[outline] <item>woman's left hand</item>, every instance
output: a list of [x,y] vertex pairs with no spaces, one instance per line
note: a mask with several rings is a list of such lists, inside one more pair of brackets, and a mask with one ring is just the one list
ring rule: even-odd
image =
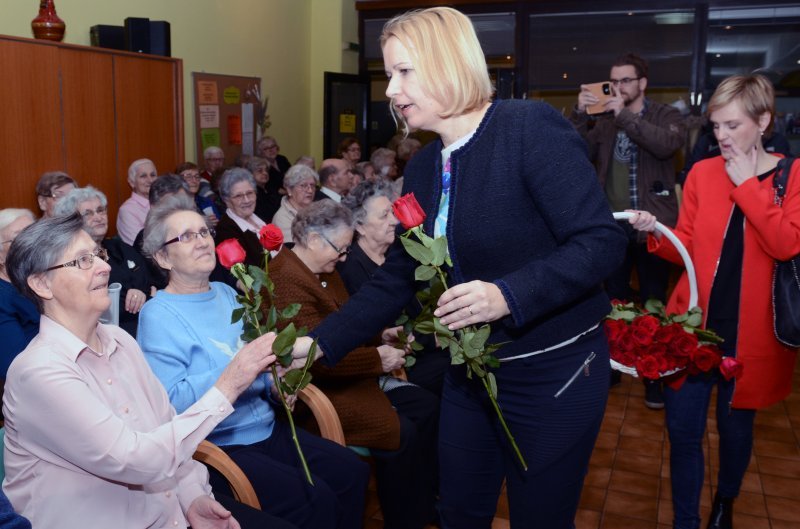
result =
[[756,147],[748,152],[744,152],[734,144],[730,144],[731,156],[725,163],[725,169],[730,179],[737,187],[749,179],[756,176],[758,156],[758,151]]
[[192,501],[187,511],[186,516],[193,529],[241,529],[239,524],[233,517],[231,513],[215,500],[208,496],[202,495]]
[[138,313],[141,309],[146,300],[146,294],[140,290],[136,289],[129,289],[126,296],[125,303],[125,310],[130,313],[134,314]]
[[442,324],[447,326],[451,330],[456,330],[476,323],[495,321],[511,313],[506,302],[499,288],[492,283],[476,280],[470,282],[457,285],[445,291],[438,301],[438,307],[434,313],[435,316],[439,317]]

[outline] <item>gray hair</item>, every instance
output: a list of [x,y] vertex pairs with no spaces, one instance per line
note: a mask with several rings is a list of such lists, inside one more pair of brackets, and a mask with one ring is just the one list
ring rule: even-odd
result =
[[296,165],[306,165],[313,169],[314,169],[316,165],[314,157],[309,155],[301,155],[295,162]]
[[316,172],[308,166],[300,164],[296,164],[291,167],[284,176],[284,188],[289,189],[294,188],[306,179],[313,179],[315,183],[318,183],[318,176]]
[[324,199],[312,203],[304,209],[299,211],[292,222],[291,229],[293,241],[302,246],[306,246],[308,237],[313,231],[328,238],[335,232],[343,228],[352,229],[353,225],[352,213],[342,205],[330,199]]
[[224,156],[224,152],[220,147],[216,146],[208,146],[203,152],[203,154],[204,160],[210,158],[212,155],[217,154],[223,154]]
[[248,182],[255,191],[256,187],[256,183],[251,173],[247,169],[236,167],[225,170],[219,181],[218,187],[220,195],[223,199],[230,199],[232,187],[241,182]]
[[38,311],[43,314],[44,310],[43,302],[30,287],[27,281],[30,276],[46,273],[48,268],[57,264],[76,237],[83,229],[84,223],[81,215],[77,213],[67,216],[56,216],[38,221],[23,230],[14,240],[9,250],[6,260],[6,269],[12,283],[17,290],[36,304]]
[[20,208],[7,208],[0,210],[0,230],[4,229],[19,218],[26,215],[35,222],[36,218],[33,212],[28,209]]
[[166,196],[157,203],[152,205],[147,215],[143,232],[142,253],[155,261],[154,257],[157,252],[161,250],[166,239],[167,228],[166,223],[169,217],[178,212],[189,211],[198,214],[196,206],[193,199],[187,195],[179,194]]
[[190,194],[188,185],[184,179],[178,175],[169,173],[164,175],[159,176],[151,185],[148,196],[148,200],[151,205],[157,203],[165,196],[175,194],[182,190],[188,195]]
[[361,224],[367,216],[366,205],[368,201],[374,198],[384,196],[391,202],[395,200],[393,186],[391,183],[384,181],[363,181],[353,188],[347,196],[342,201],[342,205],[346,207],[352,212],[354,223]]
[[79,205],[83,202],[97,198],[100,202],[102,206],[107,206],[107,199],[104,193],[90,185],[83,188],[77,188],[71,191],[57,202],[53,211],[53,216],[64,215],[70,215],[78,210]]
[[370,160],[374,167],[376,173],[380,176],[385,177],[387,174],[389,168],[396,159],[396,152],[387,148],[380,148],[375,150],[371,156]]
[[137,168],[141,165],[147,163],[152,164],[155,168],[155,164],[150,159],[142,158],[143,159],[138,159],[131,163],[128,169],[128,182],[131,183],[135,180]]
[[269,167],[269,162],[264,158],[256,156],[251,156],[247,162],[244,167],[252,173],[254,173],[258,169],[262,167]]
[[422,145],[420,141],[416,139],[412,138],[404,138],[398,143],[396,151],[397,153],[397,157],[401,159],[406,159],[416,148],[416,150],[420,149]]

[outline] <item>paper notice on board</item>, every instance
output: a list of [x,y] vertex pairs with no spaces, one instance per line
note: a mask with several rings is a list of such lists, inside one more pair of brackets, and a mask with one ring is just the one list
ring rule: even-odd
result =
[[356,134],[356,114],[339,114],[339,132],[346,134]]
[[235,86],[230,86],[225,88],[223,92],[223,99],[226,104],[239,104],[241,99],[241,93],[240,89]]
[[250,155],[254,154],[254,112],[252,103],[242,103],[242,120],[241,124],[242,132],[242,153],[245,154]]
[[218,89],[216,81],[197,81],[198,104],[203,105],[215,105],[219,103],[218,98]]
[[227,118],[228,145],[242,145],[242,120],[240,115],[229,115]]
[[201,129],[212,128],[219,128],[219,105],[199,105],[200,127]]
[[202,149],[204,150],[209,147],[214,146],[219,147],[221,146],[220,135],[220,130],[217,128],[211,128],[207,129],[202,129],[201,132]]

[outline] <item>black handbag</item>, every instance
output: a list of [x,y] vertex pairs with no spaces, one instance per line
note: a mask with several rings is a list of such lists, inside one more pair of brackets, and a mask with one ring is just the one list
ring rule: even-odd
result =
[[[774,333],[777,339],[786,346],[796,348],[800,347],[800,255],[786,261],[776,261],[774,270],[772,296],[774,322]],[[795,158],[784,158],[779,162],[773,184],[775,191],[775,203],[781,206],[788,183],[788,177]]]

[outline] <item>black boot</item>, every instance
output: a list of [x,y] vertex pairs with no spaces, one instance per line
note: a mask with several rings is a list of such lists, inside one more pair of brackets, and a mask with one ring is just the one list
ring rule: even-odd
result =
[[732,516],[733,518],[732,507],[734,498],[728,498],[722,497],[717,493],[715,496],[713,505],[707,529],[732,529]]

